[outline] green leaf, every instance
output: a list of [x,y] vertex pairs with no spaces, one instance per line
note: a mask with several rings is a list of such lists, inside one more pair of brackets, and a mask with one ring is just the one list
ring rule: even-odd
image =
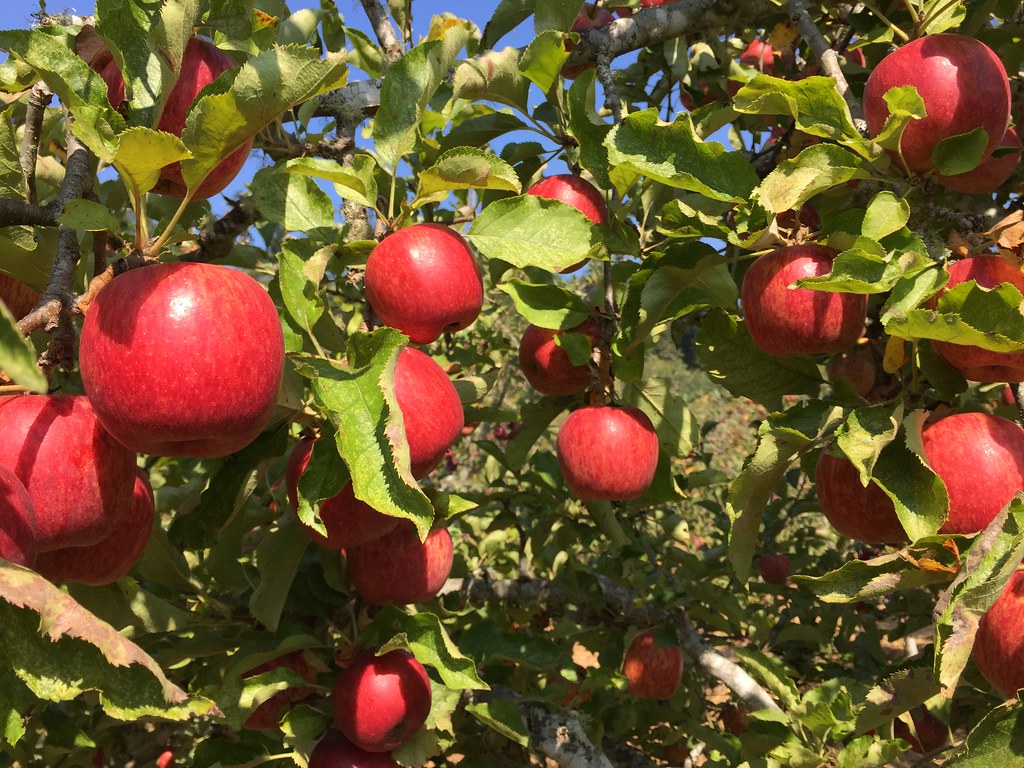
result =
[[894,152],[898,152],[903,133],[910,121],[917,119],[923,119],[927,114],[923,100],[914,86],[900,86],[889,90],[883,97],[888,107],[889,113],[882,130],[873,140],[880,146]]
[[898,740],[886,740],[880,741],[872,736],[864,736],[852,740],[846,744],[836,757],[837,768],[881,768],[897,764],[898,758],[905,753],[905,746]]
[[385,164],[395,168],[402,157],[415,147],[419,124],[427,104],[442,83],[460,50],[468,38],[468,32],[463,25],[452,25],[441,40],[427,40],[414,47],[389,68],[381,90],[380,106],[373,121],[373,137],[378,155]]
[[668,379],[653,377],[637,384],[629,383],[622,388],[621,402],[641,408],[651,420],[657,432],[661,449],[669,455],[681,457],[688,455],[700,442],[700,425],[692,412],[687,408],[685,400],[680,394],[675,383]]
[[322,179],[332,182],[336,193],[343,198],[369,208],[376,208],[378,192],[374,172],[378,167],[373,157],[366,154],[355,154],[351,168],[343,166],[334,161],[320,158],[293,158],[277,168],[277,172],[309,176]]
[[97,202],[81,199],[73,199],[68,202],[59,218],[61,225],[81,232],[108,230],[115,233],[119,230],[120,224],[107,207]]
[[506,463],[517,474],[521,471],[533,447],[541,436],[546,433],[550,425],[569,405],[570,399],[566,397],[544,397],[537,401],[523,404],[520,409],[522,428],[517,435],[508,442],[505,454]]
[[383,514],[411,519],[423,535],[428,530],[433,518],[433,508],[411,475],[404,423],[394,392],[394,369],[399,353],[407,338],[394,329],[382,328],[370,334],[355,334],[350,337],[346,364],[315,358],[306,358],[297,363],[298,371],[309,379],[315,400],[337,429],[337,446],[351,475],[355,496]]
[[319,515],[320,503],[339,494],[350,479],[348,470],[338,449],[338,440],[333,426],[328,423],[321,426],[321,438],[314,443],[308,464],[301,476],[297,487],[298,505],[297,513],[301,522],[326,537],[327,531]]
[[729,560],[738,579],[743,583],[749,577],[752,557],[758,544],[758,535],[763,512],[776,485],[784,476],[795,459],[818,444],[822,437],[833,429],[842,417],[842,410],[818,400],[796,406],[782,413],[771,414],[759,427],[757,448],[746,460],[742,470],[730,486],[728,508],[732,521],[729,537]]
[[439,141],[439,147],[442,152],[461,146],[485,148],[496,139],[514,131],[524,130],[528,127],[520,118],[507,112],[491,112],[467,119],[453,126]]
[[279,256],[279,276],[282,296],[285,307],[298,325],[312,335],[313,327],[324,311],[324,302],[319,290],[319,285],[324,276],[327,267],[334,255],[334,248],[330,246],[320,248],[310,255],[302,252],[310,249],[300,244],[309,241],[286,241]]
[[1013,766],[1020,765],[1024,757],[1021,730],[1024,719],[1024,704],[1019,701],[1012,701],[999,706],[987,714],[971,731],[954,755],[942,764],[950,768],[991,768],[991,766]]
[[857,238],[853,247],[842,252],[836,256],[829,274],[816,277],[802,278],[796,282],[797,286],[823,291],[870,294],[883,293],[898,281],[902,272],[902,264],[897,260],[888,258],[880,253],[881,247],[865,238]]
[[522,75],[539,87],[544,94],[548,94],[558,81],[563,66],[569,55],[565,42],[565,35],[560,31],[548,30],[538,34],[527,47],[521,58],[519,67]]
[[[453,98],[475,101],[490,101],[507,105],[525,114],[529,114],[528,101],[531,82],[520,73],[520,53],[516,48],[508,47],[499,51],[489,50],[476,58],[468,59],[459,64],[455,71],[453,86]],[[451,130],[454,134],[462,126],[457,126]]]
[[584,334],[567,332],[556,335],[553,340],[555,344],[565,350],[571,364],[575,366],[584,366],[590,360],[594,345],[590,337]]
[[495,201],[486,207],[474,221],[467,237],[479,251],[489,259],[499,259],[518,267],[537,266],[553,272],[559,271],[586,259],[604,255],[604,243],[599,229],[577,209],[562,202],[533,195],[524,195]]
[[348,61],[352,66],[363,70],[372,78],[379,78],[383,76],[385,71],[384,55],[380,46],[365,33],[355,27],[343,26],[344,33],[351,46],[348,52]]
[[15,131],[14,113],[18,105],[14,103],[0,113],[0,197],[7,199],[16,199],[23,200],[27,199],[26,189],[20,166],[20,147]]
[[696,192],[711,199],[737,203],[747,201],[759,180],[749,161],[740,152],[728,152],[721,144],[702,141],[695,133],[688,114],[682,113],[670,124],[660,122],[656,108],[632,113],[610,131],[605,143],[608,149],[608,158],[613,166],[620,166],[672,187]]
[[529,742],[529,733],[518,709],[513,702],[499,699],[493,701],[470,704],[466,706],[466,711],[482,723],[498,733],[523,747],[527,746]]
[[865,705],[857,714],[856,733],[863,733],[869,730],[877,729],[892,721],[895,716],[923,703],[938,693],[939,689],[930,668],[912,668],[899,671],[887,677],[872,688],[865,698]]
[[990,138],[984,128],[978,127],[970,132],[947,137],[939,141],[932,153],[931,160],[937,172],[943,175],[953,175],[967,172],[976,168],[982,160]]
[[[211,171],[228,155],[293,106],[345,85],[346,69],[342,54],[328,53],[322,58],[319,50],[286,46],[270,49],[251,59],[239,69],[226,72],[204,90],[205,95],[190,109],[181,139],[193,157],[181,163],[183,178],[189,190],[195,190]],[[261,208],[265,216],[271,212]]]
[[608,150],[605,143],[612,126],[603,121],[596,112],[595,82],[596,70],[590,69],[580,73],[570,87],[567,102],[570,129],[579,146],[579,164],[591,173],[598,185],[603,188],[611,188],[612,184],[608,171],[609,167]]
[[521,184],[515,170],[506,162],[492,153],[472,147],[458,147],[443,153],[432,167],[418,173],[419,181],[417,197],[437,201],[444,200],[451,189],[490,189],[508,191],[519,194],[521,190]]
[[900,230],[907,224],[910,214],[910,207],[906,200],[898,197],[892,192],[887,190],[878,193],[867,206],[862,227],[862,233],[864,237],[874,240],[881,240],[886,236]]
[[69,596],[34,572],[0,559],[0,617],[3,621],[5,662],[38,699],[56,702],[69,701],[86,691],[99,691],[100,702],[108,715],[121,720],[135,720],[144,716],[156,716],[176,720],[185,720],[197,715],[219,715],[216,705],[210,700],[190,696],[167,678],[156,661],[133,642],[85,610]]
[[249,599],[249,609],[253,619],[266,626],[269,632],[276,632],[284,609],[287,598],[310,540],[299,521],[293,516],[286,516],[280,526],[266,534],[257,547],[255,561],[260,577],[260,582]]
[[334,206],[328,195],[319,187],[313,178],[305,175],[278,172],[277,168],[263,168],[256,173],[251,183],[253,202],[267,219],[282,226],[289,231],[306,231],[319,228],[329,228],[334,226]]
[[857,179],[869,178],[870,174],[863,169],[863,161],[848,150],[833,144],[816,144],[803,150],[796,157],[780,162],[755,191],[755,196],[766,210],[777,214],[789,210],[798,210],[809,200],[821,192]]
[[[947,582],[951,577],[949,572],[941,570],[927,570],[912,563],[900,553],[892,553],[868,560],[850,560],[838,569],[820,576],[797,575],[792,580],[824,602],[844,604],[875,600],[895,592]],[[927,546],[914,547],[909,553],[916,559],[927,558],[951,567],[956,566],[950,552],[941,547],[941,540]]]
[[776,407],[785,395],[817,395],[823,381],[817,365],[808,357],[801,356],[780,358],[765,353],[754,343],[742,321],[720,309],[712,309],[704,318],[696,338],[698,357],[710,378],[738,397],[747,397],[771,407]]
[[538,35],[547,30],[569,31],[580,11],[583,4],[582,0],[547,0],[536,6],[534,18],[534,34]]
[[881,404],[857,408],[851,412],[843,426],[838,430],[836,442],[843,453],[857,469],[862,483],[867,484],[883,449],[896,439],[903,416],[903,402],[892,405]]
[[530,284],[515,278],[497,286],[512,298],[518,312],[530,323],[539,327],[560,330],[569,330],[582,324],[592,313],[577,293],[557,285],[549,284]]
[[17,329],[16,320],[4,303],[0,299],[0,369],[15,383],[37,393],[47,393],[50,383],[37,364],[37,355],[31,344]]
[[780,700],[785,709],[792,709],[800,703],[800,694],[794,679],[794,674],[784,663],[753,648],[737,646],[734,650],[743,663],[744,667],[763,682]]
[[501,0],[487,23],[482,36],[481,45],[482,50],[492,48],[497,41],[533,14],[537,0]]
[[40,291],[44,291],[48,282],[57,248],[57,237],[56,228],[6,227],[0,229],[0,271]]
[[453,642],[437,616],[429,613],[408,614],[392,606],[386,606],[378,619],[388,630],[397,633],[381,645],[377,655],[399,648],[406,648],[423,664],[436,669],[446,687],[459,690],[489,690],[489,686],[479,678],[474,661],[463,654]]

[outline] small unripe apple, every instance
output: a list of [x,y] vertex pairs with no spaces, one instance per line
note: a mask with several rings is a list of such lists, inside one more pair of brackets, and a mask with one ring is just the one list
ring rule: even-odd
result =
[[790,574],[790,559],[784,554],[766,554],[761,556],[758,562],[758,569],[762,578],[767,584],[780,585],[784,584],[788,581]]
[[969,194],[991,194],[995,192],[1007,182],[1017,169],[1020,163],[1022,154],[1022,141],[1016,129],[1009,127],[996,148],[998,150],[1005,148],[1012,150],[1003,154],[991,156],[984,160],[974,169],[961,174],[949,176],[937,176],[939,183],[952,190]]
[[101,423],[121,443],[138,452],[155,455],[208,458],[225,456],[247,446],[265,428],[275,409],[284,363],[283,333],[275,305],[261,284],[240,270],[200,263],[162,263],[134,269],[114,278],[95,298],[83,323],[79,360],[83,385]]
[[[244,727],[251,730],[272,730],[277,729],[279,721],[285,710],[314,693],[314,689],[308,686],[298,686],[279,691],[260,704],[245,720]],[[242,677],[246,679],[280,667],[286,667],[296,672],[305,682],[313,685],[316,681],[316,673],[308,664],[302,651],[295,651],[270,660],[247,671]]]
[[37,560],[37,529],[34,509],[30,495],[23,484],[11,470],[0,464],[0,559],[31,568]]
[[589,365],[573,365],[566,351],[556,343],[555,338],[562,333],[576,333],[588,336],[595,345],[600,337],[600,325],[592,318],[575,328],[565,331],[560,331],[529,325],[524,333],[519,346],[518,354],[520,366],[527,380],[532,387],[543,394],[554,396],[570,395],[584,391],[591,383],[591,373]]
[[431,708],[431,685],[425,669],[408,651],[394,650],[377,657],[371,652],[362,653],[352,665],[342,670],[333,687],[331,702],[336,725],[355,746],[370,752],[385,752],[401,746],[423,725]]
[[[180,137],[185,128],[188,111],[201,91],[223,73],[238,66],[230,55],[208,41],[193,36],[189,41],[184,51],[178,78],[168,97],[156,129]],[[254,139],[249,139],[218,164],[198,187],[193,199],[202,200],[221,192],[238,174],[250,154]],[[178,162],[161,169],[159,180],[153,191],[174,197],[183,198],[187,191]],[[107,84],[109,102],[117,109],[125,99],[125,88],[123,78],[115,61],[111,59],[101,72],[101,76]]]
[[658,460],[658,438],[650,419],[640,409],[629,406],[618,407],[593,405],[575,410],[563,423],[557,436],[557,453],[563,476],[570,490],[583,501],[609,500],[618,501],[639,498],[652,483]]
[[401,768],[399,764],[386,753],[376,753],[363,750],[350,743],[340,732],[330,731],[317,745],[310,756],[308,768]]
[[801,278],[825,275],[831,272],[835,251],[815,243],[781,248],[758,258],[748,268],[742,283],[741,300],[748,330],[755,343],[768,354],[781,357],[804,354],[841,352],[853,345],[862,333],[866,319],[868,296],[859,294],[835,293],[792,287]]
[[402,331],[415,343],[424,344],[435,341],[442,333],[462,330],[475,321],[482,307],[483,295],[482,280],[476,262],[463,237],[445,225],[421,223],[399,230],[385,237],[372,251],[366,265],[364,282],[367,298],[373,310],[384,324]]
[[1013,697],[1016,691],[1024,686],[1024,571],[1017,571],[1011,577],[998,598],[980,620],[972,652],[972,658],[981,673],[1000,694],[1007,698]]
[[453,563],[453,545],[450,533],[445,527],[432,530],[424,541],[420,541],[415,525],[402,519],[392,531],[376,539],[346,551],[349,576],[353,585],[366,602],[375,605],[393,604],[401,605],[428,601],[438,593],[450,574]]
[[656,642],[653,632],[649,631],[635,637],[627,650],[623,664],[623,673],[629,680],[629,691],[633,696],[643,699],[668,699],[680,684],[683,666],[681,650],[676,647],[665,647]]
[[877,543],[902,543],[907,541],[907,535],[897,515],[892,501],[878,485],[871,480],[866,487],[862,485],[857,470],[851,462],[842,456],[832,456],[827,449],[820,454],[816,467],[815,482],[818,499],[823,513],[835,529],[841,534],[854,540]]
[[904,45],[883,59],[870,74],[864,89],[864,112],[870,135],[877,136],[882,130],[890,112],[884,96],[892,87],[916,86],[928,115],[922,119],[910,121],[902,135],[901,152],[909,170],[922,174],[933,169],[932,155],[940,140],[982,128],[988,136],[982,160],[990,156],[1006,133],[1010,115],[1011,95],[1006,71],[996,54],[983,43],[971,37],[955,34],[936,34],[918,38]]
[[[941,341],[932,341],[933,346],[947,362],[959,371],[967,379],[982,382],[1001,382],[1018,383],[1024,381],[1024,351],[1008,352],[989,351],[972,345],[964,345]],[[964,282],[974,280],[980,288],[993,288],[1003,283],[1010,283],[1024,295],[1024,274],[1018,266],[997,254],[986,254],[958,260],[946,266],[951,277],[944,290],[948,290]]]
[[417,349],[407,346],[400,353],[395,369],[395,395],[404,420],[406,437],[409,448],[412,475],[418,480],[431,472],[459,436],[465,424],[462,403],[452,382],[434,359]]

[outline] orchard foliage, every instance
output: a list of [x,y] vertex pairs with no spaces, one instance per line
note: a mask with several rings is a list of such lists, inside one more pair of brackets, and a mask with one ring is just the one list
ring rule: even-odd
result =
[[[962,34],[988,45],[1008,73],[1013,123],[1024,118],[1024,14],[1018,1],[909,0],[855,3],[605,0],[617,20],[573,32],[582,0],[504,0],[471,21],[443,12],[413,35],[421,0],[360,0],[375,35],[349,24],[333,0],[291,13],[282,0],[97,0],[94,17],[41,16],[33,28],[0,31],[0,92],[0,393],[84,393],[76,352],[84,315],[112,277],[156,260],[214,262],[247,272],[264,285],[279,315],[287,358],[273,417],[255,440],[226,458],[138,457],[155,493],[157,523],[136,568],[109,586],[55,585],[30,569],[0,560],[0,763],[22,766],[305,766],[319,741],[337,752],[338,677],[370,652],[408,651],[426,670],[432,691],[426,722],[390,754],[400,765],[540,765],[877,766],[937,758],[952,766],[1016,765],[1024,758],[1018,733],[1024,711],[984,678],[970,657],[979,622],[1024,558],[1024,500],[1010,498],[982,532],[941,534],[952,494],[928,462],[921,433],[941,415],[977,411],[1019,420],[1024,409],[1002,381],[969,382],[942,349],[957,345],[1011,355],[1024,351],[1020,283],[951,279],[948,264],[995,252],[1019,273],[1024,226],[1020,161],[991,194],[962,194],[941,181],[1014,153],[980,128],[937,141],[924,174],[909,173],[900,140],[930,112],[914,85],[887,89],[884,125],[869,134],[860,100],[869,74],[894,48],[923,35]],[[420,345],[455,383],[466,427],[430,475],[412,469],[405,427],[423,401],[401,405],[395,370],[409,337],[373,316],[363,278],[371,252],[388,234],[427,222],[464,235],[483,279],[483,308],[473,324]],[[349,483],[351,497],[400,522],[403,553],[440,527],[452,535],[452,572],[434,597],[406,605],[374,605],[353,586],[343,554],[315,543],[305,528],[327,534],[319,511]],[[744,321],[759,299],[740,290],[753,259],[783,247],[815,243],[831,249],[832,265],[788,289],[868,305],[863,334],[836,352],[779,356],[763,351]],[[640,409],[656,431],[658,456],[650,485],[630,501],[580,501],[563,479],[555,436],[570,412],[611,402]],[[884,495],[909,543],[884,546],[847,539],[827,523],[814,489],[822,451],[851,462],[856,482]],[[543,396],[526,383],[517,352],[527,326],[545,329],[572,366],[591,373],[586,393]],[[157,129],[194,33],[217,45],[237,63],[197,93],[178,136]],[[681,683],[665,698],[639,698],[626,652],[639,636],[682,662]],[[609,209],[604,218],[528,189],[567,169],[592,183]],[[260,168],[227,199],[202,199],[223,160],[251,143]],[[368,592],[390,578],[387,546],[354,557]],[[179,163],[184,199],[157,194],[162,169]],[[127,100],[115,110],[106,92],[111,60],[122,73]],[[629,473],[631,444],[606,447],[612,472]],[[284,480],[289,455],[301,440],[307,462],[297,482]],[[218,395],[247,387],[245,375],[222,379]]]

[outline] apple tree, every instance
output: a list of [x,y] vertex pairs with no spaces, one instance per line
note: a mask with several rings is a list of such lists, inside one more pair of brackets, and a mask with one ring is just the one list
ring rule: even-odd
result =
[[427,0],[373,0],[290,9],[283,0],[98,0],[91,16],[38,12],[29,28],[1,30],[0,219],[0,751],[4,765],[39,766],[698,766],[1020,765],[1024,675],[1024,391],[1022,106],[1024,98],[1024,11],[1016,0],[815,3],[804,0],[502,0],[482,9],[430,12]]

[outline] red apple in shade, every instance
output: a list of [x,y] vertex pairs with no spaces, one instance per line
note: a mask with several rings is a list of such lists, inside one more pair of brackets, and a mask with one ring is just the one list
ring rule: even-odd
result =
[[[1024,351],[1010,352],[998,352],[985,350],[975,346],[955,344],[949,342],[933,341],[933,346],[948,362],[968,379],[983,382],[1001,382],[1018,383],[1024,381]],[[993,288],[1003,283],[1010,283],[1024,294],[1024,275],[1018,266],[998,255],[988,254],[961,259],[946,266],[950,276],[945,291],[958,285],[973,279],[980,288]]]
[[446,528],[433,529],[421,543],[415,525],[402,519],[392,531],[379,538],[346,551],[349,576],[353,585],[365,601],[374,605],[394,604],[401,605],[428,601],[438,593],[450,574],[453,563],[453,545],[450,533]]
[[804,354],[841,352],[853,345],[862,333],[866,319],[868,296],[858,294],[832,293],[790,286],[801,278],[825,275],[831,272],[835,251],[816,243],[785,247],[757,258],[746,272],[742,283],[741,300],[748,330],[755,343],[768,354],[781,357]]
[[29,286],[4,274],[0,274],[0,302],[6,305],[11,314],[17,319],[24,317],[34,308],[41,298],[42,294]]
[[970,194],[992,194],[1005,184],[1013,175],[1020,163],[1022,154],[1022,142],[1017,130],[1011,127],[1005,133],[996,150],[1009,149],[1006,153],[994,154],[981,162],[975,169],[964,173],[950,176],[937,176],[939,183],[952,190]]
[[76,583],[98,586],[113,583],[130,571],[142,556],[151,535],[155,516],[154,497],[148,478],[141,470],[136,470],[133,497],[129,513],[106,538],[95,544],[81,547],[71,546],[41,553],[37,559],[35,570],[50,581],[56,583]]
[[119,443],[101,427],[88,398],[74,394],[0,397],[0,464],[14,473],[29,493],[35,511],[38,553],[69,546],[84,546],[96,543],[112,533],[127,516],[132,504],[136,462],[135,453]]
[[652,483],[658,460],[658,438],[650,419],[640,409],[629,406],[612,406],[592,405],[575,410],[562,424],[557,437],[557,453],[563,476],[570,490],[582,501],[610,500],[617,501],[639,498]]
[[875,387],[877,372],[877,365],[869,350],[865,348],[851,351],[832,358],[826,366],[827,376],[835,389],[841,380],[861,397],[867,397]]
[[575,333],[589,336],[592,346],[600,339],[600,326],[592,317],[580,325],[566,331],[560,331],[529,325],[520,341],[518,355],[521,369],[532,387],[543,394],[554,396],[572,395],[583,391],[591,384],[591,374],[589,365],[573,365],[566,351],[555,342],[556,337],[562,333]]
[[225,456],[247,446],[264,428],[274,412],[284,364],[283,334],[275,305],[261,284],[238,269],[199,263],[162,263],[129,271],[115,278],[93,301],[83,325],[79,359],[83,385],[101,423],[116,439],[133,450],[153,455],[207,458]]
[[819,230],[821,226],[820,218],[817,212],[809,203],[805,203],[801,208],[798,215],[795,210],[784,211],[776,215],[777,227],[782,231],[794,234],[800,227],[812,230]]
[[1005,698],[1012,698],[1017,690],[1024,687],[1024,571],[1017,571],[1011,577],[998,598],[980,620],[971,655],[978,669],[990,684]]
[[363,652],[352,665],[341,671],[333,687],[331,701],[336,725],[355,746],[370,752],[385,752],[401,746],[423,725],[431,708],[431,685],[425,669],[407,650],[394,650],[379,656]]
[[[312,695],[316,691],[308,686],[297,686],[276,693],[259,705],[245,720],[244,727],[251,730],[276,730],[281,717],[292,705]],[[244,680],[280,667],[286,667],[294,671],[306,682],[312,684],[316,683],[316,674],[306,661],[302,651],[295,651],[281,656],[254,667],[243,675]]]
[[426,476],[437,465],[460,434],[465,423],[461,401],[454,386],[442,368],[429,356],[415,348],[405,347],[400,353],[395,370],[395,395],[404,420],[413,477],[419,479]]
[[174,753],[170,750],[166,750],[158,756],[156,763],[156,768],[169,768],[169,766],[173,765],[174,759]]
[[380,752],[368,752],[357,747],[349,742],[340,732],[331,731],[319,742],[310,756],[308,768],[400,768],[399,764],[386,753]]
[[33,504],[28,492],[23,484],[11,470],[4,466],[0,466],[0,559],[22,566],[33,567],[37,557],[37,529]]
[[895,720],[893,724],[894,737],[903,739],[909,743],[912,750],[922,754],[927,754],[939,749],[948,743],[949,737],[949,728],[924,706],[913,708],[909,713],[913,724],[913,732],[908,724],[902,719]]
[[984,530],[1018,491],[1024,490],[1024,429],[1004,418],[985,413],[956,413],[926,426],[922,434],[923,447],[928,463],[944,482],[949,496],[950,508],[940,533],[969,534]]
[[[615,16],[606,8],[598,6],[594,3],[584,2],[570,30],[577,32],[603,26],[615,20]],[[579,76],[582,72],[596,66],[592,63],[562,68],[561,73],[566,79],[573,79]],[[572,43],[566,41],[567,49],[572,51]]]
[[[311,539],[322,546],[333,549],[346,549],[366,543],[387,533],[397,525],[399,519],[382,514],[365,503],[355,498],[350,481],[339,494],[323,502],[319,513],[329,535],[325,537],[313,529],[304,525],[304,529]],[[316,437],[303,437],[290,454],[285,474],[288,499],[293,510],[298,510],[297,484],[308,464]]]
[[857,470],[851,462],[843,456],[831,455],[827,449],[821,453],[817,462],[815,480],[818,499],[823,513],[835,529],[842,535],[855,540],[876,543],[897,544],[905,542],[909,539],[896,514],[893,502],[877,484],[870,480],[866,487],[862,485]]
[[758,562],[758,569],[762,578],[767,584],[782,585],[788,581],[790,574],[790,561],[787,555],[783,554],[766,554],[761,556]]
[[[204,39],[194,37],[190,39],[184,51],[178,78],[168,97],[156,129],[180,137],[185,128],[188,111],[201,91],[223,73],[238,66],[230,55]],[[252,138],[236,149],[214,168],[197,189],[192,199],[200,200],[208,198],[222,191],[237,175],[246,161],[253,146]],[[182,199],[188,191],[182,177],[180,164],[174,163],[161,171],[159,180],[153,191]],[[119,108],[126,97],[123,78],[115,61],[111,60],[102,70],[101,76],[108,86],[108,98],[112,106]]]
[[668,699],[680,684],[683,666],[681,650],[677,647],[665,647],[656,642],[652,630],[635,636],[626,652],[622,667],[623,674],[629,681],[629,691],[633,696],[643,699]]
[[913,172],[922,173],[933,170],[932,155],[940,140],[982,128],[989,138],[982,158],[990,156],[1006,133],[1010,115],[1010,89],[1005,69],[996,54],[984,44],[973,38],[955,34],[938,34],[919,38],[904,45],[883,59],[873,70],[866,83],[863,98],[865,118],[871,135],[877,137],[890,113],[884,97],[891,88],[915,85],[925,105],[927,116],[920,120],[911,120],[901,138],[901,151],[908,168]]
[[475,321],[482,307],[483,295],[482,281],[477,264],[465,240],[454,230],[438,224],[420,223],[397,231],[384,238],[369,255],[364,276],[365,291],[371,307],[382,322],[403,332],[415,343],[424,344],[435,341],[442,333],[462,330]]

